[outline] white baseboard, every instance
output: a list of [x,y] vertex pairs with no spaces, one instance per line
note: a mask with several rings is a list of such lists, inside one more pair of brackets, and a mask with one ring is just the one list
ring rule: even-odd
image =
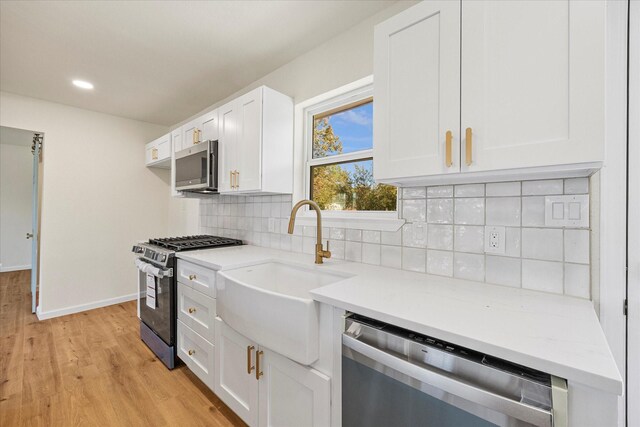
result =
[[31,269],[31,265],[8,266],[5,267],[0,264],[0,272],[8,272],[24,270],[29,270]]
[[44,320],[52,318],[76,313],[112,305],[137,299],[139,293],[132,293],[134,294],[125,295],[113,298],[106,299],[85,304],[78,305],[50,311],[42,312],[40,306],[37,307],[36,313],[39,320]]

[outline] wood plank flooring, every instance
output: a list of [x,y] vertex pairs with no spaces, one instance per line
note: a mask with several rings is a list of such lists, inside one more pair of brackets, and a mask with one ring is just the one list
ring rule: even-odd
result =
[[86,312],[40,321],[30,311],[29,270],[17,272],[0,273],[0,426],[233,426],[245,426],[241,420],[183,365],[171,371],[165,368],[139,338],[139,328],[135,302],[128,302]]

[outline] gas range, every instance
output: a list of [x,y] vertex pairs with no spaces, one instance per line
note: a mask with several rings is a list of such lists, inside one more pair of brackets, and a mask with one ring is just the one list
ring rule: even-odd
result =
[[141,258],[164,267],[167,267],[170,259],[178,252],[190,250],[236,246],[244,244],[241,240],[211,235],[195,235],[188,236],[165,238],[159,238],[149,239],[149,241],[141,243],[133,247],[132,252],[139,254]]

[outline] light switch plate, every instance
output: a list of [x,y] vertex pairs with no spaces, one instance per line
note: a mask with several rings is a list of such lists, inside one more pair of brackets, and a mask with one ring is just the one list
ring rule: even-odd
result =
[[545,196],[545,225],[555,227],[568,227],[589,228],[589,195],[564,195],[562,196]]
[[506,230],[504,226],[485,226],[485,253],[500,254],[505,254],[506,234]]

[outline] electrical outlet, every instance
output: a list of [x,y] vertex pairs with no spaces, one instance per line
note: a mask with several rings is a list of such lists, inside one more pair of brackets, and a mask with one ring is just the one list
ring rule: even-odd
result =
[[506,230],[504,226],[485,226],[485,253],[501,254],[505,254],[505,247],[506,237],[505,239]]
[[275,218],[268,218],[268,231],[272,233],[273,233],[276,231],[275,228]]

